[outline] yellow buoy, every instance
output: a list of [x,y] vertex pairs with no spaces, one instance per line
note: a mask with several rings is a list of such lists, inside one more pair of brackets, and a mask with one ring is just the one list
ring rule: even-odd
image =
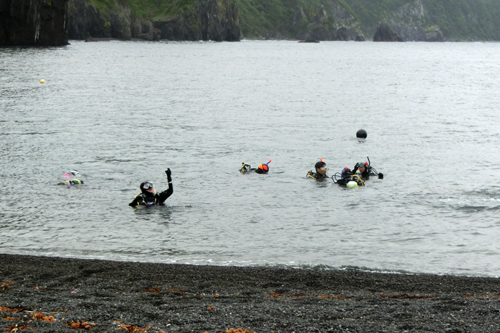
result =
[[42,79],[40,81],[40,83],[44,84],[42,83],[46,82]]

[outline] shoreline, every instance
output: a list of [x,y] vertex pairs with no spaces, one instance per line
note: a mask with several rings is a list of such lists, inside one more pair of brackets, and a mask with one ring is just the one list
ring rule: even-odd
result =
[[27,326],[38,332],[74,332],[70,324],[79,325],[80,330],[92,329],[98,332],[138,332],[142,330],[149,332],[225,332],[231,328],[260,332],[394,332],[399,331],[468,332],[488,332],[500,330],[500,279],[488,277],[471,277],[422,274],[398,274],[332,270],[324,271],[288,268],[197,266],[177,264],[161,264],[61,258],[0,254],[0,331]]
[[[268,38],[244,37],[237,41],[216,41],[210,40],[206,41],[202,40],[171,40],[167,39],[149,40],[140,38],[122,39],[121,38],[109,38],[98,38],[76,39],[68,39],[68,46],[72,41],[85,42],[108,42],[112,41],[135,42],[152,42],[175,43],[181,43],[185,42],[192,43],[198,43],[202,42],[213,43],[235,43],[245,41],[284,41],[306,43],[337,42],[356,42],[358,43],[362,41],[349,41],[327,40],[315,40],[311,41],[298,39],[292,39],[284,38],[286,39]],[[439,42],[408,40],[402,41],[406,43],[500,43],[500,41],[482,40],[455,40],[452,39]],[[361,42],[373,42],[375,41],[367,39],[367,40]],[[382,42],[375,42],[378,43],[393,43],[384,41]],[[64,44],[59,46],[65,46]]]

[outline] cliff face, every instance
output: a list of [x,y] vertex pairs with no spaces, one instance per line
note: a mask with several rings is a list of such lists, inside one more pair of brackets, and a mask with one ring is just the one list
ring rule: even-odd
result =
[[67,27],[67,18],[68,0],[0,0],[0,45],[5,46],[11,45],[20,46],[28,45],[43,46],[55,46],[68,44]]
[[173,15],[165,15],[160,18],[150,18],[138,17],[131,12],[130,7],[118,6],[112,9],[98,9],[85,0],[70,0],[69,13],[69,28],[68,33],[70,39],[105,38],[115,38],[127,40],[134,38],[149,40],[167,39],[172,40],[191,40],[236,41],[240,40],[239,17],[239,11],[233,0],[196,0],[192,5]]
[[329,40],[333,40],[348,41],[353,40],[362,41],[365,39],[359,28],[359,22],[355,16],[344,6],[338,2],[332,1],[324,5],[321,5],[316,8],[312,9],[306,6],[300,6],[295,9],[295,16],[291,25],[296,29],[291,37],[296,39]]
[[[247,37],[311,39],[321,40],[357,40],[363,36],[374,36],[381,23],[385,24],[398,36],[407,41],[481,40],[500,40],[500,1],[496,0],[387,0],[381,1],[363,0],[236,0],[240,6],[242,34]],[[430,27],[439,26],[439,31],[429,31]],[[348,31],[347,39],[343,38],[343,31]]]
[[239,13],[238,8],[235,2],[231,0],[210,0],[206,1],[198,0],[190,10],[182,15],[178,16],[171,20],[167,20],[154,22],[154,26],[160,30],[162,38],[174,40],[202,40],[225,41],[237,41],[240,39],[239,18]]
[[155,8],[150,7],[153,1],[127,0],[0,0],[0,45],[66,45],[69,39],[106,38],[156,40],[162,39],[177,40],[195,40],[238,41],[243,34],[247,37],[318,40],[365,40],[364,35],[372,37],[381,23],[387,24],[391,31],[404,40],[420,41],[469,40],[500,40],[500,0],[456,0],[452,1],[430,0],[385,0],[381,2],[370,0],[161,0],[154,0]]
[[[456,0],[452,1],[432,0],[386,0],[383,5],[379,2],[367,0],[345,0],[357,15],[360,21],[362,31],[367,35],[373,36],[376,30],[381,22],[387,23],[392,30],[406,41],[433,41],[456,40],[500,40],[500,2],[495,0]],[[440,27],[437,32],[435,26]]]
[[375,42],[401,42],[404,40],[392,31],[388,24],[384,23],[381,23],[374,35],[373,40]]
[[416,0],[407,3],[393,10],[387,18],[387,23],[394,31],[397,35],[402,37],[404,40],[421,41],[425,41],[425,37],[427,28],[425,20],[425,13],[424,6],[421,0]]
[[242,34],[246,37],[258,37],[270,39],[331,40],[364,40],[360,27],[360,22],[354,13],[344,0],[236,0],[241,14],[241,21]]

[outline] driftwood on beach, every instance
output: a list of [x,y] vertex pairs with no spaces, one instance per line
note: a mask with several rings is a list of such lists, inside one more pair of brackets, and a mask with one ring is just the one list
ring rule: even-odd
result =
[[36,332],[72,332],[92,329],[97,332],[231,332],[231,328],[257,332],[470,332],[492,332],[500,330],[500,280],[495,278],[370,273],[355,271],[288,269],[261,267],[230,267],[135,263],[22,256],[16,255],[0,255],[0,327],[2,331],[18,332],[29,328]]

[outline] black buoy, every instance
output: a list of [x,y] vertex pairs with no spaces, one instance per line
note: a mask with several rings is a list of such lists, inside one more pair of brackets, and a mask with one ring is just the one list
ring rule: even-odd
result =
[[357,131],[356,136],[358,138],[366,138],[367,136],[367,132],[365,130],[361,129]]

